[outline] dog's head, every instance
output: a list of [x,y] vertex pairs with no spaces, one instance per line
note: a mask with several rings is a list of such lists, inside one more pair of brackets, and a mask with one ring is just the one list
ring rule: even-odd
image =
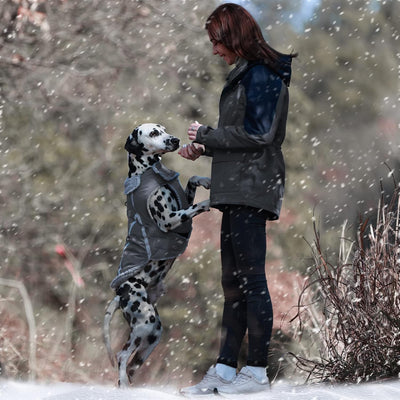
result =
[[136,127],[126,140],[125,148],[130,154],[134,154],[136,157],[156,155],[174,151],[179,148],[179,139],[167,133],[164,127],[158,124],[150,123],[146,123]]

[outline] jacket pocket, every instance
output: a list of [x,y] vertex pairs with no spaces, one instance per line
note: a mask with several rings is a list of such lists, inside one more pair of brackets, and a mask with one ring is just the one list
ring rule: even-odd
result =
[[[243,153],[239,152],[219,152],[213,155],[212,171],[211,190],[212,195],[222,195],[226,194],[237,193],[240,187],[241,171],[243,163]],[[224,201],[224,199],[220,199],[218,200]]]

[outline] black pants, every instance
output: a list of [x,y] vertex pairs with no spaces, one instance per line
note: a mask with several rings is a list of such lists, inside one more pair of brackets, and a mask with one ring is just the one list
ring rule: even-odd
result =
[[237,206],[226,206],[223,211],[221,234],[222,285],[225,297],[222,324],[222,338],[220,352],[217,362],[225,364],[236,368],[240,349],[246,331],[248,331],[248,348],[247,365],[267,367],[268,349],[272,331],[273,315],[272,305],[267,285],[265,270],[266,242],[266,228],[267,212],[249,207]]

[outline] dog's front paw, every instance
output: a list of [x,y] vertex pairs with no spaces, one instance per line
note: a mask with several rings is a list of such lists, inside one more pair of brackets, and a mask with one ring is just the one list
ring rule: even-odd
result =
[[189,180],[190,183],[195,186],[202,186],[207,189],[210,189],[211,183],[211,179],[207,177],[196,176],[192,176]]

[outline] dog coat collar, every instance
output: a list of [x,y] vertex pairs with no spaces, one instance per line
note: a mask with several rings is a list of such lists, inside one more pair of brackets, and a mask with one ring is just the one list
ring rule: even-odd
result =
[[125,180],[124,187],[124,191],[125,195],[130,193],[139,187],[141,182],[142,178],[145,179],[145,176],[154,173],[160,176],[164,180],[168,182],[176,179],[179,175],[179,173],[171,170],[164,166],[161,162],[157,162],[150,169],[146,170],[143,174],[139,175],[133,175]]

